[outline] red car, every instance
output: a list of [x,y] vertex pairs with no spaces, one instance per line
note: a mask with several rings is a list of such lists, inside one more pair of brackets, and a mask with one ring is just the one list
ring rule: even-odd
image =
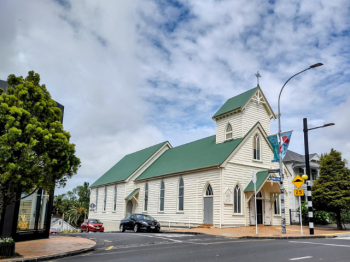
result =
[[90,232],[88,231],[97,232],[104,232],[104,229],[103,224],[100,220],[96,219],[88,219],[82,223],[81,226],[81,232],[85,232],[83,231]]
[[50,228],[50,230],[49,234],[58,234],[60,233],[56,230],[58,229],[52,228]]

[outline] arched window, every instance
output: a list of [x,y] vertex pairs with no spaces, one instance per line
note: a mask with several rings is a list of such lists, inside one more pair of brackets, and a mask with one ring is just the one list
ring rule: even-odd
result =
[[258,135],[255,135],[253,139],[253,153],[254,151],[253,155],[255,156],[253,156],[255,160],[260,160],[261,157],[260,156],[261,152],[260,147],[260,139]]
[[243,213],[242,212],[241,203],[242,202],[241,199],[241,190],[239,186],[240,185],[237,185],[234,190],[234,213],[239,214]]
[[180,178],[179,184],[178,199],[178,209],[179,211],[183,211],[184,209],[184,183],[183,178]]
[[114,199],[113,210],[116,211],[117,197],[117,185],[115,185],[114,190]]
[[98,188],[96,188],[96,205],[95,203],[96,210],[97,212],[98,200]]
[[148,183],[146,183],[145,186],[145,191],[144,206],[144,211],[147,211],[148,205]]
[[106,211],[106,207],[107,193],[107,187],[105,187],[104,194],[104,202],[103,211]]
[[165,186],[164,181],[161,181],[160,192],[160,205],[159,209],[160,211],[164,211],[164,204],[165,190]]
[[226,128],[226,140],[234,138],[233,137],[233,132],[231,124],[228,124]]
[[207,187],[206,192],[206,196],[213,196],[213,193],[211,185],[209,184]]

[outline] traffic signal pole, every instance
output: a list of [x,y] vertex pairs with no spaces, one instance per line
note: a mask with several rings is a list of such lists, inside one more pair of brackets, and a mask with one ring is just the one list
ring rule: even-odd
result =
[[314,235],[314,226],[313,213],[312,200],[311,189],[310,170],[309,156],[308,139],[308,129],[307,118],[303,118],[303,126],[304,138],[305,158],[306,170],[306,174],[308,177],[306,182],[307,184],[307,197],[308,209],[309,227],[310,235]]

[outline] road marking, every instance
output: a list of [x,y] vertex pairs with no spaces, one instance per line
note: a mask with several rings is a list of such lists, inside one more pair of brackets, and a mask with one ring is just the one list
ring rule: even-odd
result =
[[338,235],[345,234],[349,234],[349,232],[345,233],[339,233],[325,234],[319,234],[322,235]]
[[104,250],[110,250],[114,247],[112,246],[109,247]]
[[260,240],[251,240],[235,241],[229,241],[219,242],[203,243],[204,245],[211,244],[217,244],[228,243],[232,243],[245,242],[249,242],[264,241],[271,241],[274,239],[264,239]]
[[309,244],[320,245],[333,246],[346,247],[350,247],[349,245],[345,245],[329,244],[322,243],[306,242],[290,241],[288,242],[297,243]]
[[[135,252],[149,250],[154,250],[160,248],[158,247],[151,248],[154,246],[163,245],[170,245],[168,244],[153,244],[152,247],[148,247],[133,249],[132,250],[120,251],[105,253],[95,253],[91,255],[94,256],[99,256],[109,254],[128,253],[131,252]],[[169,246],[163,246],[162,249],[169,248],[174,248],[174,244],[175,245],[177,244],[175,243]],[[181,246],[180,244],[179,246]]]
[[305,259],[312,258],[312,256],[306,256],[304,257],[292,258],[288,260],[300,260]]
[[113,241],[107,240],[103,240],[106,242],[111,242]]

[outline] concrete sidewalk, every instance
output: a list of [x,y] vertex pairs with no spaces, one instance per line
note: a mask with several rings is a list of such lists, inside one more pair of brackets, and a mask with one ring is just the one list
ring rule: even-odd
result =
[[[287,226],[287,234],[282,235],[281,230],[281,226],[258,226],[258,235],[256,235],[256,231],[255,226],[242,227],[224,228],[223,229],[217,228],[195,228],[189,229],[173,230],[173,232],[196,232],[206,234],[222,236],[242,238],[247,237],[274,237],[278,238],[283,237],[301,237],[301,233],[300,226],[295,225]],[[333,228],[319,227],[315,227],[314,236],[319,237],[323,237],[340,236],[344,234],[350,234],[350,229],[346,230],[337,230]],[[310,237],[309,230],[308,226],[303,226],[303,237]]]
[[11,259],[0,259],[0,261],[30,261],[34,259],[47,260],[61,257],[70,256],[90,251],[92,251],[96,243],[92,240],[79,237],[57,236],[50,236],[50,239],[42,239],[38,240],[26,241],[16,243],[16,248],[15,252],[21,255],[22,257],[15,258]]

